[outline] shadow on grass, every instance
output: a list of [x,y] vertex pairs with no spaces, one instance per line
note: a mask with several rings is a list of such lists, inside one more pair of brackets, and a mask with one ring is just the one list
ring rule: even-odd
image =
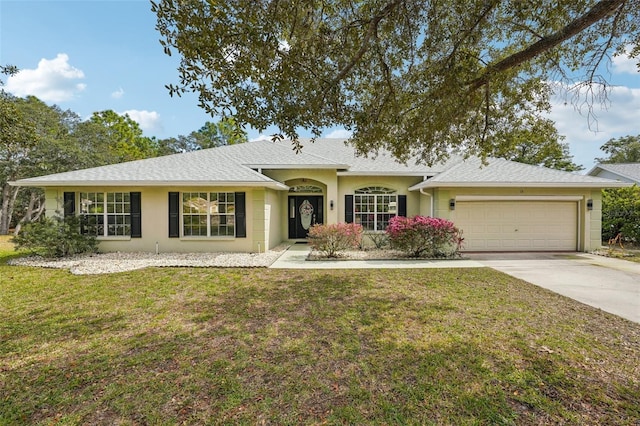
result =
[[[72,312],[67,304],[56,310],[54,302],[22,318],[33,322],[26,335],[3,327],[1,337],[14,341],[15,349],[32,348],[28,361],[21,360],[22,353],[6,356],[1,368],[6,391],[0,400],[0,423],[61,422],[91,424],[135,423],[158,424],[256,424],[312,424],[326,422],[333,424],[486,424],[601,423],[632,424],[640,418],[636,402],[640,394],[637,382],[611,381],[581,369],[562,351],[540,351],[522,336],[532,318],[523,316],[517,324],[498,324],[473,309],[478,303],[471,293],[508,297],[496,274],[484,276],[482,270],[453,273],[430,272],[397,284],[406,271],[390,273],[349,272],[185,271],[170,270],[141,274],[121,274],[112,291],[123,292],[116,303],[96,308],[79,305]],[[74,281],[67,290],[91,297],[90,286]],[[475,285],[462,288],[453,283],[462,277]],[[167,273],[171,276],[171,285],[160,285]],[[31,332],[41,337],[25,344]],[[448,285],[459,292],[445,293]],[[589,338],[581,335],[567,340]]]

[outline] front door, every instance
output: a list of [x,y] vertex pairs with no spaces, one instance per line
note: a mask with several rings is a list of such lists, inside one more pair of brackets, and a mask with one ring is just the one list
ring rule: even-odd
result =
[[301,239],[306,238],[310,227],[315,224],[323,224],[323,196],[302,196],[289,196],[288,202],[289,228],[289,239]]

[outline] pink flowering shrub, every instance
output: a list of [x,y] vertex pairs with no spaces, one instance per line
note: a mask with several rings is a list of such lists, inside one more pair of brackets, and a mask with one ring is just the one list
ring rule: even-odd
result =
[[339,223],[329,225],[319,224],[313,225],[309,230],[308,237],[309,243],[313,249],[320,251],[326,257],[332,258],[337,257],[339,252],[341,251],[359,248],[362,241],[363,228],[361,225],[353,223]]
[[459,254],[463,240],[460,230],[454,226],[453,222],[444,219],[421,216],[417,216],[409,218],[397,216],[390,219],[389,224],[386,230],[392,247],[405,252],[408,257],[453,257]]

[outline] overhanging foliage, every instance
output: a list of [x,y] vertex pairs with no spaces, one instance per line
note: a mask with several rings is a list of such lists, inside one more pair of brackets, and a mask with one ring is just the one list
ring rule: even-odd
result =
[[602,63],[631,44],[633,57],[638,55],[640,11],[639,0],[574,1],[541,0],[536,2],[484,0],[449,0],[435,3],[416,0],[361,1],[341,0],[278,1],[230,0],[225,2],[193,0],[163,0],[151,3],[166,54],[180,53],[179,84],[167,86],[172,96],[191,91],[199,94],[200,106],[213,115],[233,115],[238,122],[262,130],[273,124],[287,137],[296,140],[300,128],[319,136],[324,128],[338,125],[353,131],[352,143],[363,154],[386,148],[403,161],[414,154],[427,164],[446,156],[452,150],[485,155],[510,144],[510,131],[530,127],[549,107],[550,81],[581,82],[575,88],[607,84],[597,74]]

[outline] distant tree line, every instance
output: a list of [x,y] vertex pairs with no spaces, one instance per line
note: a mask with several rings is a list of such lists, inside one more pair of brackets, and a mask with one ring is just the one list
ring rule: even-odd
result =
[[[38,220],[44,213],[44,192],[38,188],[9,186],[8,181],[104,165],[225,145],[245,142],[248,136],[231,118],[215,123],[207,122],[202,128],[187,135],[175,138],[159,139],[144,136],[140,126],[127,115],[120,115],[110,110],[95,112],[89,119],[83,120],[77,113],[62,109],[56,105],[50,106],[33,96],[18,98],[0,89],[0,235],[8,234],[10,229],[19,228],[24,223]],[[6,75],[17,73],[16,67],[2,66],[0,72]]]

